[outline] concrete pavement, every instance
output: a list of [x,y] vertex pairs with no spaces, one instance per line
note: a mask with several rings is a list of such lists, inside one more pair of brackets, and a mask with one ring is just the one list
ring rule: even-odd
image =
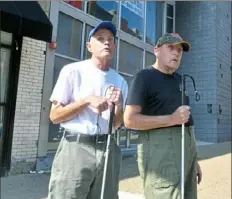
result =
[[[198,191],[199,199],[231,199],[231,142],[221,144],[207,145],[198,146],[199,154],[199,161],[202,168],[203,174],[203,181],[198,187]],[[1,199],[44,199],[46,198],[48,182],[50,177],[48,172],[48,174],[26,174],[6,177],[2,178],[1,183]],[[137,164],[136,161],[136,157],[132,157],[123,159],[121,176],[120,185],[120,194],[119,192],[120,199],[126,199],[130,198],[135,199],[143,199],[143,191],[142,182],[138,174]]]

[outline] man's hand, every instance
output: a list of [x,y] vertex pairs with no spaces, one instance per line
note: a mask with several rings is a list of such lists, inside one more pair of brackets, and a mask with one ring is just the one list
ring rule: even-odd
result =
[[123,99],[121,89],[117,88],[112,86],[113,87],[111,87],[107,90],[106,97],[110,102],[115,104],[116,105],[115,110],[115,121],[114,125],[117,130],[121,125],[123,121]]
[[177,108],[175,112],[171,115],[171,123],[174,125],[178,125],[183,124],[187,122],[188,122],[190,115],[190,107],[185,105],[183,106],[181,106]]
[[100,116],[101,114],[101,113],[108,109],[112,104],[107,98],[100,96],[91,96],[87,97],[87,100],[90,105],[91,106],[97,109]]
[[197,183],[200,184],[202,180],[202,173],[201,168],[198,162],[197,163]]
[[115,103],[116,106],[121,107],[122,107],[123,102],[122,97],[122,93],[120,88],[117,88],[112,86],[112,87],[109,88],[106,93],[106,97],[111,103]]

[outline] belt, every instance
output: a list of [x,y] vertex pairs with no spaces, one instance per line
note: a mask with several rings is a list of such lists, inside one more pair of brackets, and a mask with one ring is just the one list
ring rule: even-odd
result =
[[76,132],[71,132],[67,130],[64,130],[63,137],[64,138],[69,141],[73,141],[83,143],[87,143],[85,142],[91,143],[89,142],[94,143],[94,142],[97,143],[106,143],[107,141],[108,136],[107,134],[95,135],[89,135]]

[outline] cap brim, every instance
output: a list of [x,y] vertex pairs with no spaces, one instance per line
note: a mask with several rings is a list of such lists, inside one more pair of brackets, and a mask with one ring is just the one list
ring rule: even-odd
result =
[[174,44],[181,44],[183,48],[183,51],[187,52],[191,49],[191,45],[186,41],[180,41],[182,42],[177,42]]
[[116,27],[110,22],[108,21],[104,21],[102,22],[97,26],[89,33],[91,33],[89,38],[89,40],[91,36],[92,37],[98,30],[103,29],[107,29],[112,32],[112,33],[114,36],[115,38],[117,31]]

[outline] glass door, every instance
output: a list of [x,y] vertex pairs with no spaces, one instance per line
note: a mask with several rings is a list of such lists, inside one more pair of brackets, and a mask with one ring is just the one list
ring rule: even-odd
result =
[[3,47],[1,48],[0,49],[0,89],[0,157],[2,161],[2,152],[4,135],[5,123],[6,119],[5,117],[6,113],[7,97],[9,73],[10,60],[11,54],[11,50]]

